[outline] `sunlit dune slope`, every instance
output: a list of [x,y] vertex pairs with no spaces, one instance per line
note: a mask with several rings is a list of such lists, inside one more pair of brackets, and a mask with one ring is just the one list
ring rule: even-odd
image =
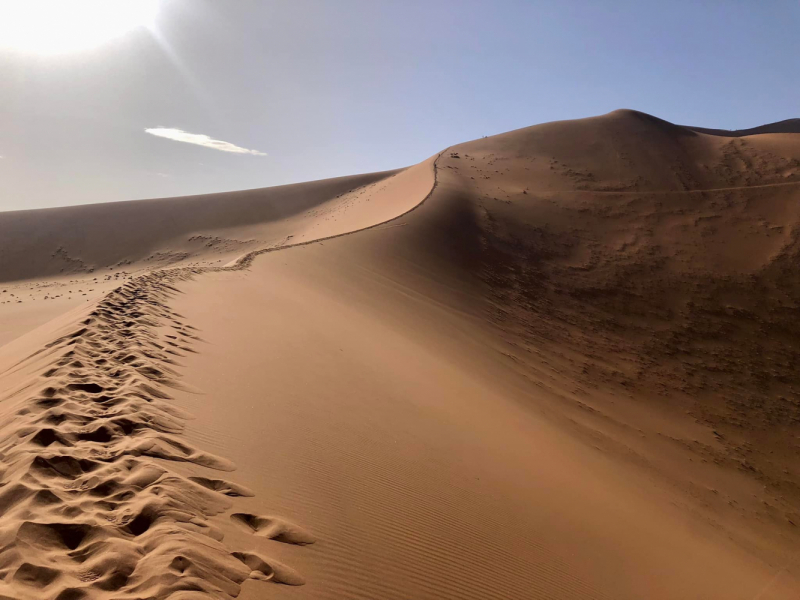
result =
[[[291,567],[275,561],[270,554],[253,554],[252,542],[238,543],[233,532],[226,536],[222,529],[258,530],[262,539],[300,546],[314,543],[315,536],[282,519],[234,511],[233,499],[254,496],[247,486],[219,478],[237,467],[229,460],[189,444],[184,431],[190,414],[175,406],[174,393],[197,389],[189,376],[183,384],[184,360],[203,342],[196,329],[170,307],[181,283],[206,273],[241,273],[259,252],[274,253],[285,245],[367,229],[410,210],[428,195],[435,182],[433,158],[404,171],[297,187],[312,197],[271,190],[237,204],[235,195],[139,204],[140,227],[153,226],[158,236],[144,231],[119,249],[107,235],[88,229],[80,247],[101,257],[112,251],[127,251],[126,275],[95,279],[92,273],[74,274],[57,289],[74,291],[76,277],[82,276],[92,294],[66,313],[63,304],[30,296],[55,289],[46,279],[47,259],[35,282],[11,282],[4,288],[1,318],[16,321],[21,306],[39,301],[62,310],[60,316],[0,346],[0,563],[0,597],[36,600],[43,598],[109,600],[123,597],[236,599],[247,579],[299,587],[306,579]],[[263,238],[247,253],[232,257],[230,268],[220,265],[222,252],[207,252],[170,268],[151,269],[135,259],[153,237],[166,246],[187,235],[186,224],[158,221],[167,214],[185,215],[192,228],[239,224],[224,230],[236,237],[251,231]],[[122,231],[128,205],[120,204],[78,210],[95,216],[94,226],[101,226],[107,216],[111,230]],[[238,398],[229,397],[229,411],[247,419]],[[53,226],[53,211],[41,211],[42,225]],[[220,366],[210,370],[226,378],[232,374]],[[57,234],[71,236],[69,219]],[[41,258],[42,250],[30,243],[29,248]]]
[[202,196],[112,203],[29,211],[0,213],[0,345],[87,301],[96,298],[137,273],[173,266],[224,266],[251,252],[346,233],[386,221],[413,208],[428,192],[433,184],[433,158],[413,167],[396,171],[356,176],[264,189]]

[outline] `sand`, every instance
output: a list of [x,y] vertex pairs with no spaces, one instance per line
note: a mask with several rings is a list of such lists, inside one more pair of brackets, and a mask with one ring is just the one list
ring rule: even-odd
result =
[[2,247],[0,329],[1,442],[0,598],[53,598],[796,598],[800,592],[797,355],[795,323],[800,137],[780,124],[737,136],[677,126],[640,113],[621,110],[602,117],[542,125],[452,147],[411,169],[234,194],[0,214]]

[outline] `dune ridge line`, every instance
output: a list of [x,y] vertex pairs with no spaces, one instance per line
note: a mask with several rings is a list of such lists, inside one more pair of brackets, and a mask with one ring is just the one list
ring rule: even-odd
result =
[[232,265],[220,268],[207,268],[206,271],[235,270],[240,270],[246,268],[251,265],[253,261],[257,256],[272,252],[313,244],[343,237],[384,226],[408,215],[423,205],[433,194],[438,186],[438,162],[442,155],[450,149],[448,148],[439,153],[433,163],[434,180],[431,189],[421,201],[408,210],[396,216],[381,222],[365,227],[342,233],[291,244],[285,244],[252,251],[237,259]]
[[[2,427],[0,514],[0,596],[34,600],[44,597],[101,599],[126,597],[237,598],[243,582],[250,578],[301,586],[304,578],[291,568],[267,557],[229,549],[211,519],[233,507],[232,497],[252,495],[244,486],[212,477],[184,477],[166,466],[176,462],[191,463],[220,473],[236,469],[231,462],[193,447],[180,438],[188,415],[170,403],[169,388],[180,387],[177,359],[193,351],[199,333],[169,306],[169,299],[179,292],[174,285],[203,273],[246,269],[261,254],[324,241],[380,226],[398,219],[419,207],[433,194],[437,184],[437,163],[442,151],[433,163],[434,182],[426,197],[405,213],[371,226],[323,238],[251,251],[228,267],[181,267],[154,271],[135,277],[107,294],[57,338],[24,360],[38,373],[28,385],[9,421]],[[303,545],[315,542],[313,534],[278,517],[236,513],[231,518],[253,534],[286,543]]]

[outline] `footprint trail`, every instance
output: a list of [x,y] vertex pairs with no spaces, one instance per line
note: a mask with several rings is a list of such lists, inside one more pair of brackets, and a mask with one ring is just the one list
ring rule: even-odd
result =
[[[221,473],[235,470],[232,462],[190,446],[181,436],[187,416],[171,404],[169,390],[179,384],[177,357],[191,350],[198,333],[167,304],[177,283],[201,273],[204,269],[181,268],[154,272],[135,278],[107,295],[69,331],[26,360],[46,360],[45,368],[12,399],[18,405],[0,429],[0,598],[73,600],[197,598],[232,599],[239,595],[242,583],[249,578],[300,586],[304,578],[289,567],[263,556],[228,548],[210,519],[230,509],[235,498],[254,495],[247,488],[215,477],[184,477],[168,467],[173,462],[189,462]],[[303,545],[314,540],[306,531],[276,518],[241,517],[254,534]],[[253,258],[249,256],[231,269],[241,269]]]

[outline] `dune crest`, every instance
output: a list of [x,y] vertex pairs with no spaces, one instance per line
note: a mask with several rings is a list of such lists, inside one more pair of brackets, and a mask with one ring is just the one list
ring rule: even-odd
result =
[[[163,269],[133,278],[107,295],[60,336],[12,367],[14,371],[30,367],[39,373],[14,400],[15,410],[3,426],[4,442],[0,449],[3,462],[0,532],[4,560],[0,593],[16,598],[57,598],[180,597],[184,591],[193,597],[236,598],[247,578],[302,586],[304,578],[282,563],[253,553],[228,550],[210,519],[232,507],[231,498],[254,495],[240,484],[204,477],[185,477],[165,466],[178,461],[218,471],[234,471],[232,462],[194,448],[181,439],[186,416],[170,404],[170,388],[179,387],[179,360],[200,340],[195,329],[169,307],[169,300],[177,291],[175,284],[209,270],[235,271],[246,268],[258,254],[281,249],[280,245],[250,252],[227,267],[191,267]],[[317,226],[331,237],[349,233],[348,227],[372,227],[374,218],[412,209],[430,193],[424,186],[435,178],[433,160],[410,170],[412,183],[399,201],[383,188],[359,192],[379,207],[348,221],[344,214],[354,198],[334,198],[342,224]],[[299,545],[314,543],[314,535],[283,519],[238,513],[230,517],[255,535]],[[298,240],[309,235],[298,228]]]

